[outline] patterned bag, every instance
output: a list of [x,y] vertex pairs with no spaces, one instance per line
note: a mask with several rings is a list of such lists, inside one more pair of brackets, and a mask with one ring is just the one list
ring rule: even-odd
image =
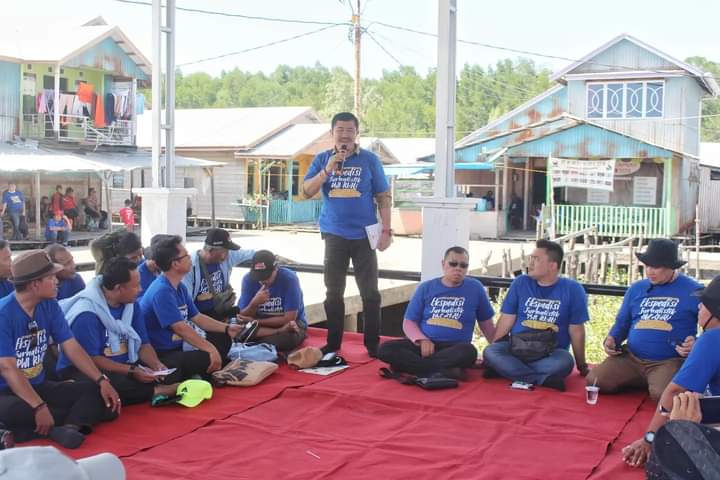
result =
[[215,381],[218,386],[222,386],[226,385],[233,386],[253,386],[261,382],[277,370],[278,366],[276,363],[260,361],[249,361],[240,359],[236,359],[231,362],[222,369],[212,374]]

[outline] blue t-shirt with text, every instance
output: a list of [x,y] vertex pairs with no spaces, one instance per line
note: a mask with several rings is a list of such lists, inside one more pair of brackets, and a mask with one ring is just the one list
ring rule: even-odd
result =
[[[15,357],[17,367],[31,384],[41,384],[44,380],[43,360],[47,350],[50,337],[57,343],[61,344],[73,337],[64,315],[56,299],[43,300],[35,306],[32,319],[27,314],[21,307],[13,293],[0,300],[0,357]],[[0,390],[9,388],[5,378],[0,375]],[[36,333],[31,333],[31,327],[37,327]]]
[[454,287],[449,287],[443,284],[439,277],[422,283],[417,288],[406,310],[404,318],[417,323],[423,334],[433,342],[447,342],[470,343],[472,339],[475,323],[491,319],[494,315],[494,311],[489,301],[483,285],[479,280],[466,277],[461,285]]
[[511,330],[511,335],[529,331],[551,329],[557,333],[557,343],[559,348],[567,349],[570,345],[569,325],[579,325],[585,323],[589,318],[586,293],[578,282],[561,276],[556,283],[550,286],[540,286],[537,281],[527,275],[521,275],[513,281],[501,308],[502,313],[518,316]]
[[75,276],[69,279],[63,280],[58,283],[58,289],[57,300],[60,300],[72,297],[73,296],[85,288],[85,282],[79,274],[75,274]]
[[7,205],[7,210],[14,213],[21,212],[23,209],[25,201],[24,194],[21,192],[16,190],[15,192],[6,191],[3,193],[2,202]]
[[[118,352],[113,352],[109,343],[107,330],[98,316],[91,312],[85,312],[78,315],[73,322],[71,329],[76,339],[90,356],[102,356],[119,363],[127,363],[129,358],[128,353],[128,342],[126,337],[120,337],[120,348]],[[135,302],[131,325],[140,338],[142,344],[148,344],[149,342],[140,305]],[[57,372],[71,365],[70,359],[61,351],[56,368]],[[119,321],[122,317],[125,306],[108,307],[114,319]]]
[[[197,296],[194,300],[197,308],[200,312],[211,312],[214,306],[212,295],[207,282],[203,275],[200,281],[200,288]],[[221,292],[225,290],[224,279],[219,264],[205,264],[207,271],[208,277],[213,286],[215,292]]]
[[708,390],[714,396],[720,395],[720,347],[720,328],[715,328],[705,332],[698,338],[689,355],[678,372],[673,379],[672,382],[694,392],[703,394]]
[[630,351],[639,358],[647,360],[663,360],[680,356],[675,349],[675,344],[682,344],[687,336],[695,336],[697,332],[697,321],[699,298],[691,294],[703,286],[692,278],[679,274],[675,280],[665,285],[654,285],[646,278],[631,285],[627,292],[610,333],[618,346],[626,339]]
[[[299,280],[296,273],[289,269],[284,267],[279,267],[277,275],[275,280],[269,289],[269,300],[257,308],[255,318],[266,318],[274,316],[282,316],[288,311],[297,311],[296,321],[306,326],[307,324],[305,317],[303,295],[300,287]],[[237,304],[241,310],[248,306],[253,298],[262,285],[258,281],[254,281],[248,272],[243,278],[241,290],[241,296]]]
[[171,326],[178,322],[184,321],[193,326],[191,319],[197,315],[198,311],[191,299],[186,287],[181,281],[176,289],[172,285],[164,275],[160,275],[150,286],[140,302],[145,321],[145,325],[150,342],[155,349],[159,351],[176,350],[182,347],[183,340],[171,330]]
[[[360,149],[344,160],[341,172],[332,172],[321,188],[323,199],[319,222],[321,232],[336,235],[346,239],[363,239],[367,237],[365,227],[377,223],[377,219],[374,195],[387,191],[389,187],[382,165],[377,155],[364,149]],[[312,178],[325,168],[334,151],[328,150],[318,154],[314,159],[306,175],[305,180]]]
[[142,261],[138,267],[138,271],[140,275],[140,280],[141,290],[138,295],[137,300],[139,301],[145,293],[156,278],[158,278],[159,274],[151,271],[147,266],[146,261]]
[[0,299],[3,298],[13,292],[14,292],[14,285],[8,280],[0,280]]

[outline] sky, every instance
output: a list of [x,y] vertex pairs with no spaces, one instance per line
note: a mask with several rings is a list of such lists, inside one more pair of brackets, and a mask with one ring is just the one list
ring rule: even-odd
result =
[[[580,58],[619,34],[628,33],[678,59],[699,55],[720,62],[720,37],[717,32],[720,4],[718,0],[552,0],[543,2],[536,0],[491,1],[485,0],[458,0],[458,39],[573,59]],[[328,67],[340,66],[352,73],[354,66],[354,53],[349,26],[332,26],[323,31],[253,51],[195,63],[199,60],[244,50],[317,30],[326,25],[272,22],[177,11],[176,63],[184,73],[203,71],[214,75],[236,68],[247,71],[271,72],[279,65],[312,66],[318,63]],[[377,78],[401,65],[413,66],[423,76],[437,64],[436,38],[387,27],[377,22],[432,33],[437,33],[438,0],[361,0],[361,23],[368,33],[363,35],[361,76]],[[0,25],[31,23],[39,28],[45,23],[80,24],[99,15],[122,30],[151,59],[151,7],[112,0],[2,0],[3,14]],[[334,23],[350,22],[352,12],[347,0],[177,0],[177,6],[253,16]],[[460,43],[457,50],[458,69],[465,63],[488,65],[505,58],[517,58],[521,53]],[[524,54],[541,66],[556,70],[571,62]]]

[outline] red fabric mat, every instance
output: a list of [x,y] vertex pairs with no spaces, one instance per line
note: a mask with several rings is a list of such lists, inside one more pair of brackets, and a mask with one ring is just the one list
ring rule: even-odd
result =
[[591,476],[590,480],[640,480],[645,478],[644,469],[627,466],[622,459],[622,448],[643,436],[657,407],[657,403],[652,401],[648,398],[641,406],[637,413],[623,430],[619,437],[611,446],[606,457]]
[[635,413],[642,400],[643,395],[603,396],[595,407],[585,405],[582,378],[570,378],[568,392],[562,393],[540,389],[530,392],[510,390],[506,380],[484,380],[474,371],[471,380],[456,390],[427,392],[377,376],[378,361],[343,372],[325,381],[285,392],[273,400],[126,459],[125,464],[132,479],[253,478],[377,478],[586,479],[605,456],[608,447]]
[[[258,386],[247,388],[228,387],[215,390],[212,399],[194,408],[188,408],[181,406],[171,406],[152,408],[148,405],[136,405],[124,408],[121,417],[115,421],[98,425],[93,434],[89,435],[81,448],[66,452],[74,457],[79,458],[107,451],[124,457],[182,436],[212,422],[241,412],[272,399],[288,388],[298,387],[327,380],[325,377],[297,372],[283,366],[274,374]],[[345,334],[348,338],[347,344],[342,353],[353,365],[371,360],[362,344],[362,336],[355,334]],[[320,345],[324,343],[326,330],[311,327],[305,345]],[[24,445],[58,445],[44,441],[36,441]]]

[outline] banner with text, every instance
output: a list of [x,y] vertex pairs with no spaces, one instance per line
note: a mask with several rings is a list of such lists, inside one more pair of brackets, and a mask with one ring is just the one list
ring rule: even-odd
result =
[[602,161],[567,159],[549,157],[553,187],[572,187],[599,190],[613,191],[615,163],[615,159]]

